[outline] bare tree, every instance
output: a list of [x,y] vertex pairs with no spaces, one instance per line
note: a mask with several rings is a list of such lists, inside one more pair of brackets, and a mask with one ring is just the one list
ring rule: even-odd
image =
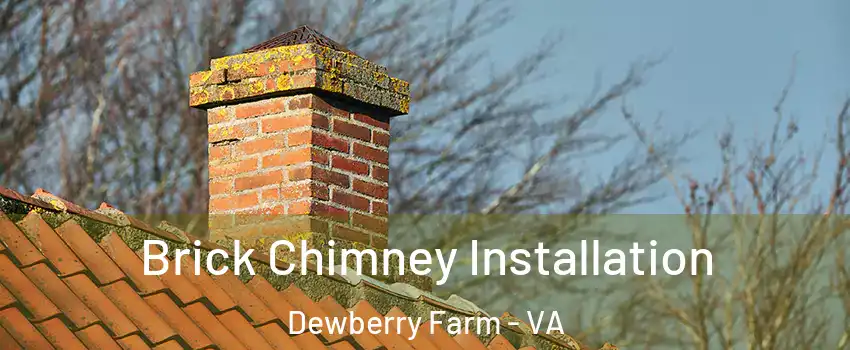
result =
[[[643,75],[655,62],[638,63],[617,84],[590,89],[588,101],[571,110],[564,96],[539,91],[538,82],[546,79],[554,48],[561,40],[541,38],[540,47],[517,59],[512,66],[494,68],[482,41],[511,21],[510,0],[386,2],[381,0],[344,2],[326,1],[208,0],[62,1],[5,1],[0,8],[0,55],[4,55],[0,83],[0,183],[28,192],[41,185],[89,208],[105,201],[141,217],[167,213],[200,214],[207,213],[206,120],[202,113],[188,109],[186,79],[191,72],[205,69],[209,59],[230,54],[299,25],[308,24],[412,83],[412,115],[396,119],[392,126],[390,208],[393,214],[410,214],[414,219],[441,214],[486,214],[486,220],[477,222],[469,215],[446,221],[424,236],[416,225],[394,224],[391,244],[404,248],[441,248],[462,246],[473,239],[505,248],[524,246],[540,241],[562,243],[576,240],[578,231],[593,220],[574,220],[562,225],[522,222],[523,214],[563,213],[576,215],[610,213],[654,198],[645,190],[663,177],[654,162],[658,159],[672,162],[676,142],[657,144],[651,157],[638,153],[621,155],[610,174],[590,180],[582,170],[592,158],[622,144],[627,134],[613,134],[604,127],[610,106],[643,84]],[[504,296],[514,294],[514,301],[565,288],[564,281],[472,278],[456,281],[453,288],[440,291],[461,293],[487,307],[509,302]],[[201,232],[207,225],[197,220],[187,225]],[[510,229],[523,224],[522,240]]]
[[[706,349],[847,349],[850,330],[849,286],[846,251],[848,223],[845,214],[848,193],[848,125],[850,98],[841,106],[835,118],[832,152],[813,153],[793,150],[799,125],[784,115],[783,105],[794,79],[782,91],[774,110],[776,121],[767,139],[743,150],[734,137],[732,126],[717,139],[723,166],[719,174],[693,174],[659,160],[657,164],[665,173],[682,207],[684,220],[693,248],[711,250],[715,257],[715,274],[706,277],[704,261],[698,267],[702,273],[695,276],[663,278],[659,276],[635,279],[624,291],[630,298],[609,311],[617,315],[617,324],[606,331],[620,346],[654,348],[660,347]],[[625,119],[648,149],[653,135],[632,118],[629,110],[623,109]],[[831,169],[831,173],[820,173],[823,168]],[[821,188],[827,188],[826,194],[818,193]]]

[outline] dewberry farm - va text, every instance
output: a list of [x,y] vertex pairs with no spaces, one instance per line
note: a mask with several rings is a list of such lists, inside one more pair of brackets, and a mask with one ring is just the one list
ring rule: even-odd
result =
[[[508,273],[521,276],[534,272],[541,275],[574,276],[600,275],[625,276],[629,270],[636,275],[656,275],[660,263],[661,270],[668,275],[679,275],[685,272],[687,265],[691,267],[690,275],[712,275],[713,258],[710,251],[703,249],[691,249],[688,255],[678,249],[669,249],[659,252],[654,248],[658,243],[654,240],[650,241],[648,252],[636,242],[628,250],[612,249],[601,251],[598,240],[582,240],[580,250],[560,249],[553,251],[540,242],[535,249],[514,249],[507,252],[499,249],[485,249],[479,253],[478,241],[472,240],[470,257],[471,275],[504,275]],[[329,247],[326,252],[308,247],[307,241],[301,240],[299,250],[291,241],[279,240],[270,245],[268,264],[273,272],[280,275],[288,275],[297,271],[303,274],[318,273],[346,275],[351,272],[376,276],[390,274],[389,265],[398,266],[397,274],[431,275],[432,268],[439,268],[440,277],[436,284],[443,285],[450,275],[457,255],[457,249],[431,251],[419,248],[408,253],[397,249],[384,249],[380,254],[372,249],[342,249],[334,253],[334,240],[328,242]],[[203,260],[199,241],[194,241],[194,249],[179,249],[169,252],[167,243],[159,240],[145,240],[143,254],[145,275],[162,275],[170,268],[177,274],[185,273],[200,274],[202,269],[213,275],[255,273],[251,256],[255,249],[242,249],[238,240],[233,241],[233,249],[229,252],[222,249],[210,249]],[[300,264],[280,264],[277,255],[300,252]],[[181,271],[182,261],[187,256],[193,259],[192,271]],[[214,266],[215,257],[233,260],[231,265]],[[316,272],[308,272],[308,261],[315,266]],[[158,261],[158,269],[151,269],[152,261]],[[175,258],[170,267],[168,256]],[[152,247],[157,247],[158,251],[154,253]],[[379,270],[379,258],[383,267]],[[341,261],[334,262],[336,255]],[[368,267],[364,262],[371,262]]]

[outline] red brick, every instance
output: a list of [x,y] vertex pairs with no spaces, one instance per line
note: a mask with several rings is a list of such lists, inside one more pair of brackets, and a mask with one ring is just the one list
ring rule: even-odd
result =
[[288,184],[280,189],[280,199],[296,199],[308,197],[323,200],[329,200],[329,191],[326,185],[320,183],[309,181],[311,182],[296,183]]
[[223,211],[241,209],[255,207],[259,202],[258,193],[246,193],[248,194],[235,195],[222,198],[215,198],[210,200],[210,211]]
[[371,177],[376,180],[383,182],[388,182],[389,180],[389,169],[387,168],[380,167],[372,165],[372,175]]
[[352,186],[353,190],[360,193],[374,198],[383,199],[388,199],[388,188],[386,185],[382,185],[366,182],[358,179],[354,179]]
[[280,170],[266,173],[236,178],[234,187],[237,191],[262,187],[281,183],[283,180],[283,174]]
[[349,219],[349,211],[339,208],[331,206],[321,203],[316,203],[314,202],[311,208],[311,213],[317,216],[327,218],[336,221],[340,222],[347,223]]
[[209,145],[209,158],[210,162],[216,161],[223,160],[232,156],[232,146],[228,144],[222,144],[218,145]]
[[312,135],[312,144],[323,148],[335,150],[346,153],[349,152],[349,142],[340,138],[325,134],[321,133],[315,133],[315,131]]
[[226,140],[240,140],[250,136],[256,135],[259,131],[259,123],[252,121],[250,122],[245,122],[233,125],[210,125],[208,129],[208,142],[213,143]]
[[298,149],[290,150],[262,157],[262,167],[266,169],[283,166],[303,163],[311,161],[312,153],[309,147]]
[[371,204],[371,211],[370,211],[373,215],[382,216],[387,216],[388,214],[388,207],[387,203],[372,201]]
[[352,213],[352,221],[353,225],[359,227],[375,232],[383,234],[387,234],[387,221],[374,217],[358,213]]
[[232,117],[230,113],[231,108],[226,107],[224,108],[220,108],[209,110],[207,114],[208,124],[216,124],[232,120]]
[[383,249],[387,248],[388,244],[387,237],[381,235],[375,234],[374,233],[371,237],[371,246],[377,249]]
[[275,136],[266,138],[247,141],[241,143],[236,146],[239,153],[248,155],[283,149],[285,146],[285,139],[284,135],[275,135]]
[[209,177],[214,178],[228,176],[254,171],[258,169],[258,159],[254,158],[250,158],[234,162],[214,165],[209,167]]
[[233,180],[221,180],[219,181],[210,181],[209,185],[209,189],[210,195],[224,194],[229,192],[233,190]]
[[371,140],[371,142],[377,145],[384,147],[389,147],[390,139],[390,135],[386,133],[377,131],[372,131]]
[[370,116],[364,114],[355,113],[353,116],[354,120],[374,126],[389,131],[389,123],[383,122],[375,119]]
[[335,188],[332,190],[331,197],[331,201],[346,207],[355,209],[367,212],[369,211],[369,199],[352,193],[345,192]]
[[335,169],[360,175],[369,175],[369,167],[366,163],[344,157],[345,156],[334,155],[331,160],[331,167]]
[[303,114],[267,118],[262,121],[262,132],[266,133],[292,129],[302,127],[312,126],[313,127],[328,130],[329,128],[329,122],[327,117],[313,113]]
[[346,188],[350,186],[350,176],[334,171],[323,169],[313,166],[301,167],[303,168],[290,169],[288,179],[291,181],[296,181],[309,179],[329,184],[334,184]]
[[356,143],[353,146],[353,153],[358,156],[371,161],[386,165],[389,161],[389,156],[387,151],[364,145]]
[[334,120],[333,127],[333,132],[342,135],[362,140],[367,142],[371,140],[371,130],[363,126],[357,125],[340,120]]
[[235,107],[235,115],[237,119],[242,119],[283,112],[285,111],[286,104],[290,98],[284,97],[279,98],[276,98],[240,104]]
[[370,234],[366,232],[361,231],[352,229],[352,228],[337,224],[333,226],[333,234],[334,238],[357,242],[366,244],[370,244]]

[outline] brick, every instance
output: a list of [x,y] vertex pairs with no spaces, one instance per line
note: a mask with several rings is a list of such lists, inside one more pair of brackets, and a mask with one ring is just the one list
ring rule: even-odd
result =
[[331,193],[331,201],[340,205],[350,208],[362,211],[368,212],[370,209],[370,203],[368,198],[352,193],[350,193],[334,188]]
[[280,198],[290,200],[304,198],[313,198],[323,200],[328,200],[330,197],[327,185],[311,181],[310,182],[292,183],[280,188]]
[[353,119],[357,121],[371,125],[387,131],[389,131],[389,123],[378,120],[370,116],[364,114],[357,113],[353,114]]
[[363,126],[357,125],[340,120],[334,120],[333,125],[333,132],[342,135],[362,140],[367,142],[371,141],[371,130]]
[[327,117],[313,113],[303,114],[284,116],[269,117],[264,119],[262,122],[262,132],[264,133],[275,132],[310,126],[326,130],[329,130],[329,122]]
[[366,215],[358,213],[352,213],[352,223],[354,226],[363,228],[368,230],[386,235],[388,231],[388,227],[386,221],[379,218]]
[[389,147],[390,141],[390,135],[386,133],[377,131],[372,131],[371,138],[371,142],[376,145],[383,147]]
[[208,142],[213,143],[228,140],[240,140],[250,136],[256,135],[259,131],[259,123],[253,121],[245,122],[233,125],[210,125],[208,129]]
[[257,192],[230,196],[222,198],[214,198],[210,200],[210,211],[214,212],[217,211],[225,211],[241,209],[245,209],[257,206],[259,203],[259,194]]
[[370,242],[370,234],[366,232],[361,231],[352,229],[352,228],[337,224],[333,226],[333,237],[335,238],[367,244],[371,243]]
[[350,176],[334,171],[320,168],[313,166],[301,167],[303,168],[290,169],[288,176],[289,181],[297,181],[310,179],[328,184],[333,184],[347,189],[350,185]]
[[212,162],[224,160],[232,156],[232,145],[228,144],[220,144],[218,145],[209,145],[208,149],[209,151],[209,161]]
[[231,114],[232,108],[228,107],[222,107],[220,108],[212,109],[207,112],[208,122],[211,125],[229,121],[233,119]]
[[340,138],[325,134],[321,133],[315,133],[315,131],[312,135],[312,144],[316,146],[328,149],[336,150],[342,152],[349,152],[349,142]]
[[331,167],[337,170],[348,172],[360,175],[369,175],[369,165],[363,162],[347,158],[343,156],[334,155],[331,160]]
[[275,136],[247,141],[242,142],[236,146],[239,153],[247,155],[272,151],[283,149],[285,146],[285,135],[275,135]]
[[353,190],[357,192],[374,198],[381,199],[388,199],[388,188],[386,185],[382,185],[366,182],[358,179],[354,179],[352,185]]
[[299,149],[283,151],[280,153],[264,156],[262,159],[262,167],[266,169],[283,166],[298,164],[308,162],[312,159],[312,150],[308,147]]
[[290,98],[284,97],[270,99],[240,104],[235,107],[235,117],[238,119],[250,118],[264,115],[284,112],[287,104]]
[[383,249],[387,248],[388,244],[388,241],[386,236],[379,235],[374,233],[371,237],[371,246],[377,249]]
[[212,179],[220,177],[229,176],[254,171],[258,169],[258,159],[254,158],[250,158],[228,163],[219,164],[209,167],[209,177]]
[[235,190],[239,191],[249,189],[258,188],[281,183],[283,180],[283,172],[278,170],[266,173],[246,176],[237,178],[234,186]]
[[387,216],[388,214],[388,207],[387,203],[372,201],[371,204],[371,209],[370,213],[377,216]]
[[372,170],[371,177],[376,180],[383,182],[388,182],[389,180],[389,169],[387,168],[372,165]]
[[357,143],[353,144],[353,153],[355,155],[371,161],[386,165],[389,161],[389,156],[387,151],[364,145]]
[[289,204],[287,210],[287,215],[310,215],[328,219],[342,223],[348,223],[349,219],[349,211],[312,200],[302,200],[290,203]]
[[209,186],[209,192],[211,196],[213,195],[229,193],[233,190],[233,180],[221,180],[219,181],[210,181]]

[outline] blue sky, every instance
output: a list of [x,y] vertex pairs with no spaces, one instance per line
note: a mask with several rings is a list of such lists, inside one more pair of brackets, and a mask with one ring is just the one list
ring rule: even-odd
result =
[[[617,80],[632,61],[645,57],[667,56],[665,62],[650,73],[647,85],[628,99],[636,114],[649,124],[660,116],[665,134],[675,134],[690,130],[699,130],[698,137],[690,141],[683,151],[694,160],[687,168],[695,173],[705,173],[717,168],[716,154],[705,151],[714,149],[716,135],[730,121],[734,122],[739,139],[767,135],[775,118],[772,108],[790,75],[793,60],[796,54],[796,82],[786,103],[786,114],[796,118],[800,125],[800,148],[813,150],[824,142],[824,135],[843,101],[850,93],[850,24],[841,18],[850,13],[850,1],[750,0],[745,1],[619,0],[538,0],[525,2],[517,8],[516,20],[496,36],[489,48],[495,63],[508,62],[537,45],[538,41],[528,39],[556,32],[564,33],[564,44],[558,48],[552,78],[539,87],[553,91],[566,91],[582,100],[590,91],[598,73],[607,81]],[[667,200],[637,209],[645,213],[680,213],[674,201]],[[613,114],[608,120],[616,128],[622,126]],[[613,160],[597,159],[599,169]]]

